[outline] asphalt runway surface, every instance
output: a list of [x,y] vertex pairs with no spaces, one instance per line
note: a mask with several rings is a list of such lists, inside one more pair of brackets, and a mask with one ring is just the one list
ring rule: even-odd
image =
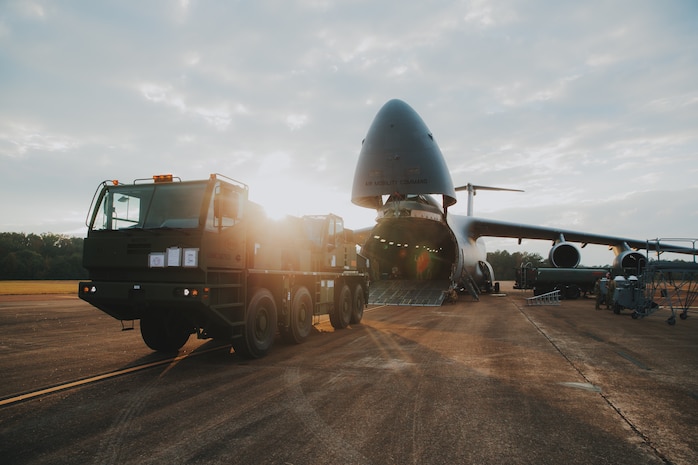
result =
[[230,347],[191,338],[177,357],[151,352],[141,340],[139,330],[121,331],[121,324],[72,296],[51,296],[31,300],[6,298],[0,301],[0,463],[9,464],[487,464],[697,464],[698,455],[698,312],[691,310],[689,318],[669,327],[665,309],[640,321],[605,310],[595,311],[593,299],[565,301],[559,306],[526,307],[525,300],[531,292],[516,291],[503,282],[504,296],[485,295],[478,303],[463,295],[457,303],[436,307],[379,307],[368,309],[361,324],[335,332],[325,317],[305,344],[295,346],[277,342],[267,358],[248,361],[232,353]]

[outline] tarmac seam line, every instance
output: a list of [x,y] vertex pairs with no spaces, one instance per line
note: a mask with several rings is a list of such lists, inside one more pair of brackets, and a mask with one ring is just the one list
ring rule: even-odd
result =
[[[631,429],[654,454],[664,463],[668,465],[672,465],[672,462],[665,457],[652,443],[649,437],[644,434],[625,414],[621,411],[600,389],[598,393],[606,403]],[[582,378],[589,384],[594,385],[587,377],[561,349],[545,331],[537,325],[530,316],[526,313],[522,307],[515,303],[513,303],[515,306],[529,322],[555,349]]]

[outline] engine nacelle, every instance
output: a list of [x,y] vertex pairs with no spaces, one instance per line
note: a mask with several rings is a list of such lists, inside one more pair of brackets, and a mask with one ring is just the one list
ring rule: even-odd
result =
[[646,264],[647,259],[645,255],[636,251],[628,250],[619,253],[614,257],[613,267],[616,269],[632,271],[633,274],[640,274]]
[[580,263],[581,257],[581,252],[577,246],[568,242],[559,242],[551,248],[549,255],[549,260],[552,266],[560,268],[574,268]]

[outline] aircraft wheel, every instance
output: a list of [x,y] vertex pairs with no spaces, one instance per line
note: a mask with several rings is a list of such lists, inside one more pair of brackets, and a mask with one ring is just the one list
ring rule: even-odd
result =
[[312,298],[307,288],[303,286],[296,290],[291,304],[290,315],[290,326],[283,331],[283,336],[286,341],[292,343],[299,344],[305,341],[310,334],[312,328],[313,308]]
[[356,324],[360,323],[363,316],[365,305],[365,299],[362,285],[357,285],[354,293],[353,304],[350,323],[352,324]]
[[620,314],[621,312],[621,308],[620,304],[617,304],[617,303],[613,305],[613,313],[616,314]]
[[631,316],[633,319],[638,319],[639,315],[637,311],[633,311],[633,314],[632,312]]
[[343,285],[338,297],[336,300],[335,305],[330,315],[330,321],[334,329],[342,329],[347,327],[351,320],[353,306],[351,292],[347,284]]
[[683,312],[679,314],[679,316],[682,320],[686,320],[688,316],[687,313]]
[[582,292],[580,291],[578,286],[573,285],[567,288],[567,298],[571,300],[577,300],[582,294]]
[[559,291],[559,297],[562,301],[563,300],[567,299],[567,289],[564,287],[556,286],[551,290],[554,291]]
[[233,339],[232,344],[235,351],[241,355],[250,358],[258,358],[266,355],[273,343],[277,328],[277,308],[272,293],[266,289],[259,289],[255,291],[248,307],[247,316],[243,330],[242,337]]
[[667,323],[671,326],[675,325],[676,321],[675,316],[672,315],[672,316],[667,319]]
[[186,322],[175,314],[166,312],[157,312],[144,315],[140,321],[140,329],[142,337],[147,346],[156,351],[169,352],[176,352],[186,343],[193,330],[193,328],[187,326]]

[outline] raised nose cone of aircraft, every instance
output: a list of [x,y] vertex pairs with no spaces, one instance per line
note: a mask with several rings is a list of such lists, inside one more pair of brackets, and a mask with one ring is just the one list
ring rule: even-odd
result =
[[456,202],[456,195],[452,180],[443,156],[431,133],[420,116],[404,101],[394,99],[389,101],[379,110],[370,127],[362,146],[353,181],[352,202],[360,206],[377,209],[382,206],[382,196],[398,194],[404,196],[410,194],[442,194],[444,207],[448,207]]

